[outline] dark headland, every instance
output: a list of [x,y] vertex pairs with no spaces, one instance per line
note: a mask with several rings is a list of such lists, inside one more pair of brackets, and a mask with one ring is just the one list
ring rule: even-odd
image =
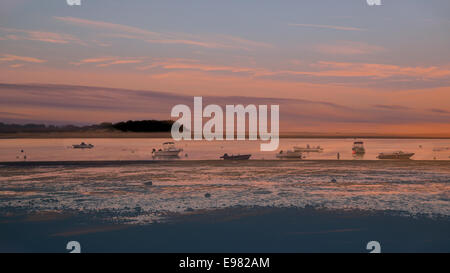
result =
[[[144,120],[136,121],[130,120],[115,123],[105,122],[99,124],[87,125],[56,125],[36,124],[32,123],[28,124],[7,124],[0,122],[0,139],[31,138],[127,138],[171,138],[171,128],[174,122],[173,120]],[[450,135],[434,134],[379,134],[367,132],[356,132],[352,133],[338,132],[282,132],[280,134],[280,138],[333,138],[337,139],[342,138],[365,138],[388,139],[450,139]]]

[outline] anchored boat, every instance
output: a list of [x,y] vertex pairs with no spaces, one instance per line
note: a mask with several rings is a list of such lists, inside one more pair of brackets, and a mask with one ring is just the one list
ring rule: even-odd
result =
[[71,146],[75,149],[90,149],[94,147],[95,146],[91,144],[87,144],[83,142],[80,143],[82,144],[75,144]]
[[155,158],[174,158],[179,157],[179,153],[184,150],[176,147],[174,142],[164,142],[163,145],[162,149],[157,150],[153,148],[152,155]]
[[247,154],[241,155],[240,154],[236,155],[231,155],[231,156],[226,153],[224,155],[219,158],[221,158],[225,160],[248,160],[251,156],[251,154]]
[[276,153],[276,157],[282,159],[301,159],[302,157],[302,153],[298,151],[293,150],[295,151],[288,150],[284,152],[282,149],[277,155]]
[[294,146],[294,152],[301,152],[299,153],[306,152],[323,152],[324,149],[322,147],[318,146],[314,147],[310,147],[310,146],[308,143],[306,147],[304,147]]
[[385,153],[381,153],[376,157],[379,159],[409,159],[416,153],[406,153],[402,151],[395,151],[397,152]]
[[362,155],[360,154],[365,154],[365,152],[364,143],[361,141],[357,141],[353,143],[352,152],[353,154],[357,154]]

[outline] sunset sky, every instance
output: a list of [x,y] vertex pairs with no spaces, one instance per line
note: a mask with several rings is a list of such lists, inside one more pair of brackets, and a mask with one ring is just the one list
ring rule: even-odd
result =
[[88,124],[106,121],[114,122],[131,119],[169,119],[171,106],[182,103],[192,105],[193,96],[204,96],[205,103],[226,104],[280,104],[281,131],[402,133],[413,134],[450,134],[450,0],[382,0],[383,6],[368,6],[365,0],[268,1],[264,0],[208,0],[152,1],[82,0],[82,6],[68,6],[65,0],[40,1],[1,0],[0,8],[0,123]]

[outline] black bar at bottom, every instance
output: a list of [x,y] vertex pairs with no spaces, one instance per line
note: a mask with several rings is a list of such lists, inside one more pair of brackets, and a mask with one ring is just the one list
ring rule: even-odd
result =
[[0,254],[0,259],[4,268],[9,263],[14,268],[25,266],[29,266],[35,271],[41,269],[46,271],[59,268],[56,264],[64,265],[64,269],[76,270],[82,272],[96,270],[103,272],[111,270],[130,272],[206,272],[310,272],[328,270],[332,272],[340,270],[364,272],[369,269],[382,272],[387,269],[399,268],[404,272],[422,265],[431,270],[431,267],[446,266],[450,254],[322,254],[267,254],[255,253],[185,254],[89,254],[84,253],[80,254]]

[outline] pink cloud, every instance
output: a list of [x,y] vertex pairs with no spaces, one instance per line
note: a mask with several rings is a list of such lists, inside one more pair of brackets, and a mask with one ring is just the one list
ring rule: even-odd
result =
[[47,61],[45,60],[44,60],[32,57],[21,56],[6,54],[5,54],[0,57],[0,62],[11,62],[16,61],[32,63],[43,63]]
[[71,64],[77,65],[92,64],[96,64],[97,67],[105,67],[113,65],[122,64],[133,64],[140,63],[143,61],[139,59],[129,59],[117,57],[99,57],[97,58],[91,58],[83,59],[78,62],[75,62]]
[[113,65],[124,64],[133,64],[140,63],[143,61],[141,60],[135,60],[129,59],[131,60],[117,60],[110,62],[96,65],[98,66],[96,67],[105,67]]
[[168,70],[194,70],[206,72],[220,71],[236,73],[243,72],[249,72],[254,73],[257,71],[253,68],[242,67],[236,66],[212,65],[198,63],[190,61],[185,62],[177,60],[168,60],[166,61],[155,62],[146,66],[140,67],[137,69],[144,70],[155,68],[160,68]]
[[316,46],[314,50],[320,53],[331,55],[361,55],[372,54],[381,52],[385,50],[384,48],[376,45],[372,45],[367,43],[347,41],[340,41],[333,44],[320,44]]
[[371,63],[359,63],[337,62],[329,62],[323,61],[315,65],[324,71],[313,73],[313,75],[322,76],[340,76],[344,77],[353,76],[359,76],[381,78],[396,76],[404,76],[426,78],[441,78],[450,76],[450,70],[447,68],[442,68],[434,66],[425,67],[421,66],[411,67],[394,65]]

